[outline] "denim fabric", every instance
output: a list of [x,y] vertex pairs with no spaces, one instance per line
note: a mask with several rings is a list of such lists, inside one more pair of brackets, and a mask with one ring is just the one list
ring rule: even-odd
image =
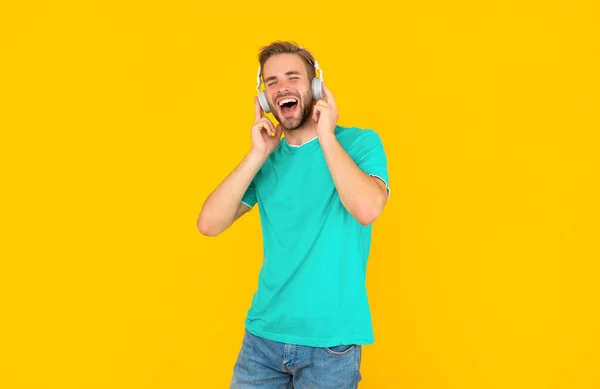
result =
[[282,343],[265,339],[254,335],[246,330],[244,334],[242,345],[236,362],[234,366],[230,389],[356,389],[361,379],[360,369],[362,345],[341,345],[333,347],[312,347]]

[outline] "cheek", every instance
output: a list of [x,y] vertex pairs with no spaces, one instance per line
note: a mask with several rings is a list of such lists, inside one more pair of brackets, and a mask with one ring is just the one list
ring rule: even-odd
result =
[[309,89],[304,96],[305,100],[305,104],[307,105],[310,105],[313,99],[312,94],[312,93]]
[[270,99],[274,99],[273,98],[276,93],[277,92],[275,88],[271,87],[266,87],[264,91],[267,96],[269,96]]

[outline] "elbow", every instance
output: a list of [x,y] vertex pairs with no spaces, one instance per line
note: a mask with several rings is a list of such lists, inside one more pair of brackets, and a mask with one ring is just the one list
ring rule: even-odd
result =
[[212,224],[201,214],[197,221],[197,228],[202,235],[209,237],[213,237],[217,236],[222,232]]
[[367,226],[373,224],[380,216],[384,208],[386,203],[386,199],[385,198],[381,199],[377,199],[377,200],[367,204],[363,204],[357,207],[356,211],[354,215],[357,222],[363,226]]
[[378,219],[379,215],[379,213],[374,211],[369,211],[371,212],[362,211],[364,212],[358,212],[355,218],[356,218],[357,222],[363,226],[368,226],[372,224]]

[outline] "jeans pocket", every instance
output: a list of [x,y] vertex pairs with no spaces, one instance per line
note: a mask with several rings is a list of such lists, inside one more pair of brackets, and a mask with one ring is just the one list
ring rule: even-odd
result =
[[341,345],[329,347],[324,347],[324,350],[329,354],[333,356],[344,356],[350,354],[354,349],[355,351],[356,345],[354,344],[350,345]]

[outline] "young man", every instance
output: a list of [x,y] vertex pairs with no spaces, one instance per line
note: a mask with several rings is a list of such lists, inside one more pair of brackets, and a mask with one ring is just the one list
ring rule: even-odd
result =
[[206,199],[197,222],[199,231],[206,236],[217,236],[257,204],[259,209],[264,241],[264,255],[258,286],[246,319],[244,339],[233,373],[231,389],[256,388],[337,389],[356,388],[360,379],[361,346],[374,341],[366,289],[366,267],[370,249],[372,225],[382,213],[389,196],[387,161],[380,137],[373,131],[337,125],[338,113],[334,97],[324,83],[316,81],[322,88],[323,100],[314,101],[312,81],[316,75],[314,58],[308,51],[289,42],[275,42],[263,48],[258,56],[269,107],[279,124],[275,127],[261,108],[259,99],[255,98],[255,123],[251,129],[251,149],[243,160]]

